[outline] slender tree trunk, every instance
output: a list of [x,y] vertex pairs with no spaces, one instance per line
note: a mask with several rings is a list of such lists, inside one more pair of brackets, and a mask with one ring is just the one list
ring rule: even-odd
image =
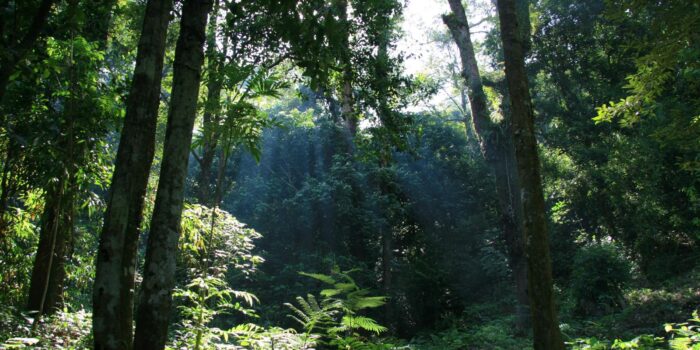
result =
[[67,229],[66,224],[70,224],[65,217],[63,208],[65,204],[65,179],[60,180],[47,186],[45,208],[42,217],[42,222],[40,230],[40,239],[32,271],[27,305],[27,309],[42,314],[50,314],[58,307],[60,293],[65,272],[64,266],[67,236]]
[[[386,224],[381,227],[381,240],[382,282],[383,292],[390,297],[393,289],[393,273],[392,266],[394,259],[394,240],[393,231],[397,216],[392,201],[397,188],[391,184],[395,180],[394,175],[390,167],[392,163],[392,144],[384,137],[380,146],[378,168],[379,192],[385,199],[386,206],[381,209],[386,219]],[[388,100],[390,93],[387,88],[389,76],[388,67],[390,59],[388,53],[388,33],[381,34],[374,70],[375,85],[380,95],[376,112],[385,128],[388,128],[392,120],[394,112],[389,105]],[[391,300],[385,304],[385,318],[389,329],[396,332],[395,309],[395,303]]]
[[[3,162],[2,177],[0,184],[0,191],[2,192],[0,195],[0,249],[3,249],[8,229],[11,224],[11,218],[6,215],[9,205],[10,198],[14,192],[11,185],[12,169],[12,164],[15,160],[17,149],[18,148],[12,136],[9,136],[7,141],[5,158]],[[8,127],[8,133],[12,132]]]
[[112,16],[112,12],[117,0],[92,0],[83,3],[84,11],[86,17],[83,31],[83,36],[89,41],[98,43],[98,49],[103,50],[106,48],[109,34],[109,27],[111,23]]
[[[200,170],[197,178],[198,190],[197,195],[200,203],[211,206],[212,198],[211,178],[212,174],[212,168],[219,140],[219,135],[218,128],[221,121],[221,93],[223,85],[223,73],[222,69],[225,63],[226,45],[226,40],[221,54],[217,52],[216,37],[218,27],[216,18],[212,17],[209,26],[207,37],[207,48],[206,52],[207,64],[207,98],[204,110],[202,127],[203,139],[199,161],[199,166]],[[214,13],[218,13],[219,2],[215,0],[214,7]]]
[[125,120],[121,135],[99,247],[96,265],[96,276],[93,288],[93,326],[94,346],[95,350],[112,349],[130,349],[132,345],[132,325],[134,282],[138,238],[142,220],[144,200],[154,154],[156,129],[167,28],[173,0],[148,0],[142,32],[139,42],[135,69],[127,104]]
[[522,29],[519,24],[516,0],[498,0],[498,8],[505,61],[506,74],[512,110],[513,136],[515,144],[517,166],[521,187],[521,194],[523,205],[524,229],[528,262],[529,293],[534,334],[534,349],[539,350],[557,350],[565,348],[559,327],[553,292],[553,286],[547,227],[547,220],[541,180],[539,160],[534,125],[534,113],[529,88],[528,78],[525,69],[525,46],[521,37]]
[[[381,248],[382,288],[385,295],[391,297],[393,282],[393,275],[392,266],[394,259],[394,245],[393,228],[394,214],[390,208],[393,204],[389,203],[387,207],[383,211],[386,216],[387,222],[381,228]],[[389,184],[389,179],[385,178],[389,175],[384,173],[388,171],[389,161],[382,157],[379,166],[379,188],[382,196],[391,197],[391,190]],[[394,304],[393,300],[389,300],[384,306],[386,323],[392,331],[396,331],[396,323],[394,319]]]
[[[507,246],[508,260],[515,286],[516,308],[516,329],[519,334],[524,334],[531,325],[530,306],[528,294],[528,278],[523,227],[523,219],[522,202],[520,196],[520,190],[514,146],[511,140],[501,140],[496,151],[500,157],[489,162],[494,172],[503,236]],[[501,136],[511,139],[509,128]]]
[[520,332],[524,331],[530,324],[527,284],[527,274],[522,225],[522,205],[519,195],[520,190],[515,163],[515,151],[507,120],[498,125],[491,120],[486,96],[484,90],[470,34],[468,21],[465,10],[460,0],[448,0],[453,14],[443,16],[443,21],[448,27],[459,49],[462,67],[462,74],[465,80],[474,129],[477,135],[482,153],[494,174],[499,207],[499,212],[502,232],[507,245],[509,264],[512,271],[516,289],[516,299],[517,327]]
[[204,58],[203,47],[208,14],[211,9],[211,1],[199,0],[186,0],[183,6],[179,37],[177,42],[174,65],[172,94],[165,139],[160,178],[156,198],[147,247],[144,274],[136,323],[136,331],[134,345],[135,349],[154,350],[163,349],[166,343],[171,304],[171,296],[175,281],[176,260],[185,185],[188,167],[188,158],[196,112],[201,76],[201,69]]
[[[385,225],[382,230],[381,234],[382,254],[382,288],[384,293],[388,296],[392,292],[393,279],[392,268],[391,268],[393,260],[393,241],[391,225]],[[388,323],[391,327],[390,328],[394,329],[395,320],[393,318],[393,306],[392,302],[387,302],[384,309],[386,313],[385,317]]]
[[345,28],[345,37],[343,38],[341,58],[342,68],[341,106],[341,114],[351,137],[354,137],[357,131],[358,121],[354,106],[354,99],[352,86],[354,77],[351,58],[350,43],[350,26],[348,18],[349,5],[347,0],[338,0],[337,5],[339,10],[340,16],[339,20]]
[[352,78],[352,69],[348,64],[343,70],[342,102],[342,114],[348,130],[351,136],[355,136],[357,132],[358,122],[357,117],[354,111],[353,103]]
[[[76,123],[81,115],[77,108],[78,92],[78,84],[74,59],[71,57],[68,69],[70,86],[70,93],[65,102],[66,107],[64,116],[67,120],[64,134],[59,135],[58,142],[61,156],[57,161],[62,165],[55,175],[60,180],[47,186],[44,218],[40,234],[40,243],[37,250],[29,292],[28,309],[38,310],[37,319],[46,314],[51,314],[57,309],[62,298],[61,294],[65,276],[65,265],[71,254],[75,202],[77,195],[77,171],[85,157],[84,150],[76,149],[76,141],[75,133]],[[100,13],[105,17],[100,18],[102,25],[96,28],[86,26],[80,29],[77,24],[78,0],[71,0],[68,4],[68,11],[69,20],[67,24],[71,37],[75,37],[75,32],[79,29],[83,37],[90,41],[98,41],[101,47],[106,46],[108,26],[113,0],[95,1],[94,4],[103,5]]]
[[18,44],[7,47],[0,46],[0,48],[3,52],[2,59],[0,59],[0,103],[4,95],[10,78],[17,64],[31,49],[39,37],[46,23],[55,0],[42,0],[39,5],[25,34],[22,38],[16,41],[10,40]]

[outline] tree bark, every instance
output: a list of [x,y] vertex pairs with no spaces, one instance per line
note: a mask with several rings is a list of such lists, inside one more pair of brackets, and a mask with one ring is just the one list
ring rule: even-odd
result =
[[68,203],[65,188],[65,180],[61,179],[57,182],[47,186],[45,208],[43,213],[40,231],[40,239],[32,271],[27,305],[27,309],[38,313],[36,317],[54,312],[58,306],[65,273],[65,258],[67,238],[72,224],[71,216],[66,215],[68,211],[64,208]]
[[92,0],[83,3],[85,16],[86,17],[84,25],[83,35],[88,41],[97,42],[99,50],[103,50],[106,48],[109,34],[109,27],[111,23],[112,13],[116,0]]
[[[64,101],[66,108],[62,117],[66,119],[63,133],[58,138],[57,143],[60,153],[56,163],[60,164],[54,175],[57,181],[53,181],[47,186],[43,219],[40,235],[40,243],[38,247],[29,290],[28,309],[37,311],[36,320],[46,314],[51,314],[59,308],[65,276],[65,265],[71,254],[75,203],[78,193],[77,170],[85,164],[87,149],[76,147],[80,140],[76,140],[76,128],[79,124],[82,113],[76,106],[80,98],[78,90],[79,83],[74,60],[72,56],[68,64],[69,95]],[[97,42],[103,49],[106,44],[109,21],[114,0],[96,1],[92,3],[102,9],[91,16],[95,20],[103,23],[98,27],[92,27],[89,22],[80,28],[78,22],[79,0],[68,1],[67,12],[68,20],[65,26],[72,38],[77,31],[86,39],[92,42]]]
[[352,85],[354,77],[352,67],[350,43],[350,26],[348,16],[349,5],[347,0],[338,0],[339,20],[345,28],[345,36],[343,37],[341,57],[342,71],[341,102],[341,114],[351,137],[355,137],[358,126],[358,121],[357,114],[355,113],[353,92]]
[[147,185],[154,154],[157,118],[167,30],[173,0],[148,0],[142,32],[139,42],[135,69],[127,104],[125,120],[121,135],[98,251],[95,282],[93,289],[93,326],[94,346],[95,350],[112,349],[130,349],[132,344],[132,327],[133,301],[137,246]]
[[21,39],[17,40],[17,45],[5,47],[0,47],[4,52],[0,64],[0,103],[4,95],[10,78],[17,64],[31,49],[39,37],[46,23],[55,0],[42,0],[25,34]]
[[203,49],[208,14],[211,9],[211,1],[197,0],[186,0],[183,6],[179,37],[177,42],[174,65],[172,94],[165,139],[160,178],[156,198],[147,247],[144,274],[136,323],[136,331],[134,345],[136,349],[158,350],[165,347],[170,313],[172,292],[175,282],[176,259],[184,194],[185,180],[187,175],[189,154],[196,112],[204,54]]
[[[214,16],[210,21],[207,42],[207,48],[206,52],[207,64],[207,98],[204,109],[202,128],[203,138],[199,160],[199,173],[197,179],[198,189],[197,194],[200,205],[201,204],[213,207],[212,202],[212,169],[220,134],[218,130],[221,119],[221,93],[223,86],[223,82],[222,75],[226,57],[226,41],[221,54],[217,51],[216,39],[217,28],[217,20]],[[219,3],[217,0],[214,5],[214,13],[218,12]]]
[[534,349],[539,350],[564,350],[564,345],[560,330],[553,292],[553,286],[547,227],[547,220],[540,171],[540,166],[534,127],[534,113],[529,88],[528,78],[525,69],[525,53],[526,47],[521,37],[522,29],[519,25],[519,17],[515,0],[497,0],[505,62],[505,66],[512,111],[513,135],[518,173],[521,186],[521,196],[523,204],[524,230],[528,263],[529,293],[534,334]]
[[[522,204],[518,194],[520,190],[515,162],[515,151],[510,131],[508,113],[504,113],[505,120],[498,125],[491,120],[486,96],[484,90],[469,30],[469,25],[465,10],[460,0],[448,0],[453,14],[443,16],[443,21],[448,27],[459,50],[462,67],[462,75],[465,81],[472,118],[472,123],[483,155],[494,174],[502,233],[507,246],[509,264],[512,271],[515,287],[517,323],[516,328],[522,333],[530,324],[528,293],[527,288],[527,267],[524,249],[524,237],[522,227]],[[470,125],[465,125],[468,131]]]
[[8,229],[12,221],[12,217],[7,215],[7,211],[9,208],[10,197],[14,195],[15,191],[12,185],[13,165],[17,156],[18,146],[11,134],[12,132],[11,128],[7,128],[9,136],[7,140],[5,154],[2,171],[2,178],[0,182],[0,249],[4,249],[6,241]]
[[[383,208],[384,213],[386,216],[386,224],[382,224],[380,229],[381,249],[382,287],[383,293],[390,298],[393,284],[393,275],[392,266],[394,259],[394,248],[393,225],[395,213],[390,208],[394,204],[388,203],[387,207]],[[388,202],[392,196],[392,190],[390,186],[387,172],[390,172],[389,166],[390,158],[380,155],[379,170],[379,188],[381,195],[387,197]],[[391,331],[396,331],[396,320],[394,320],[394,303],[392,299],[384,305],[386,323]]]

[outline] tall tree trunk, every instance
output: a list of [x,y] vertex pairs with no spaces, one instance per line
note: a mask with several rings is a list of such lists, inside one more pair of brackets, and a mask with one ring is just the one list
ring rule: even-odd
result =
[[[352,59],[351,36],[352,27],[349,17],[351,10],[349,0],[335,0],[334,5],[338,14],[338,20],[343,29],[343,36],[341,44],[341,50],[339,58],[341,66],[341,76],[339,90],[339,101],[334,101],[330,98],[332,112],[340,116],[340,123],[334,135],[338,142],[334,152],[343,156],[355,167],[356,163],[354,158],[355,150],[354,139],[358,131],[359,123],[353,87],[355,77]],[[352,256],[360,260],[364,259],[367,255],[366,246],[366,238],[362,228],[352,223],[341,237],[337,237],[334,229],[326,230],[331,251],[336,252],[343,242],[348,242],[347,246]],[[360,187],[355,178],[348,176],[348,181],[350,186],[351,206],[354,210],[362,206],[362,193]],[[341,220],[347,219],[342,215],[337,215],[333,215]]]
[[522,29],[519,24],[516,0],[498,0],[498,7],[505,62],[505,66],[512,111],[513,136],[515,143],[516,159],[521,188],[528,268],[529,292],[534,334],[534,349],[539,350],[564,350],[564,345],[559,327],[553,292],[553,286],[547,227],[547,220],[541,180],[539,160],[534,125],[534,113],[529,88],[528,78],[525,69],[525,46],[521,37]]
[[508,260],[515,286],[516,308],[516,329],[519,334],[525,334],[531,325],[530,305],[528,293],[528,280],[527,261],[525,249],[525,239],[523,229],[523,212],[514,146],[510,132],[510,126],[501,131],[500,137],[508,139],[506,140],[501,139],[495,152],[499,156],[489,162],[494,172],[500,215],[500,220],[504,238],[507,248]]
[[25,34],[22,38],[17,38],[8,41],[18,43],[9,47],[0,46],[0,48],[3,52],[2,59],[0,59],[0,103],[4,95],[10,78],[18,62],[27,55],[39,37],[46,23],[55,0],[42,0],[39,5]]
[[[381,209],[386,219],[386,224],[381,226],[381,239],[382,283],[383,291],[391,300],[385,304],[385,320],[390,330],[396,332],[395,309],[395,304],[391,299],[391,293],[393,289],[393,272],[392,267],[394,259],[394,239],[393,232],[397,214],[394,209],[393,197],[395,198],[396,188],[391,183],[395,181],[394,174],[390,168],[393,160],[390,139],[382,138],[378,153],[379,192],[385,199],[385,206]],[[380,33],[377,56],[374,65],[374,84],[379,93],[378,105],[376,111],[384,127],[390,129],[394,112],[391,108],[388,101],[390,94],[388,81],[389,77],[388,69],[390,60],[388,52],[389,33]]]
[[342,72],[341,101],[341,113],[347,129],[351,137],[355,136],[358,126],[358,120],[354,105],[354,99],[352,86],[354,77],[351,58],[350,39],[350,24],[348,18],[349,5],[347,0],[338,0],[337,4],[339,12],[339,20],[345,29],[345,35],[343,39],[341,56]]
[[13,164],[17,156],[18,146],[11,134],[12,132],[11,128],[7,129],[9,136],[6,143],[5,158],[3,162],[2,175],[0,182],[0,249],[4,248],[5,241],[12,218],[6,214],[9,207],[10,198],[14,195],[14,189],[12,185],[12,174]]
[[104,50],[106,48],[109,34],[109,27],[111,23],[112,16],[112,12],[117,0],[94,0],[85,2],[83,4],[85,16],[86,17],[83,30],[83,36],[86,40],[97,43],[100,50]]
[[138,349],[159,350],[165,347],[171,306],[171,296],[175,281],[176,260],[184,193],[185,181],[188,169],[188,158],[196,114],[201,75],[201,69],[204,58],[203,47],[208,14],[211,8],[211,1],[199,0],[186,0],[183,6],[179,37],[177,42],[174,65],[172,94],[165,139],[160,178],[156,198],[147,247],[143,281],[138,309],[134,347]]
[[[393,225],[395,215],[390,208],[393,204],[389,202],[392,192],[386,172],[391,171],[388,169],[389,163],[388,159],[380,155],[379,174],[379,188],[381,195],[387,197],[387,207],[383,208],[384,215],[386,215],[387,222],[381,226],[381,251],[382,285],[383,293],[390,298],[393,284],[393,275],[392,266],[394,259],[394,248]],[[384,306],[386,323],[391,331],[396,331],[396,323],[394,319],[394,302],[390,299]]]
[[[65,114],[66,122],[65,133],[57,138],[61,156],[57,161],[61,166],[55,175],[59,180],[47,186],[44,212],[40,235],[40,243],[37,250],[29,292],[28,309],[38,311],[37,319],[46,314],[51,314],[58,308],[65,276],[65,264],[71,254],[70,243],[72,239],[75,202],[77,195],[77,172],[86,158],[85,152],[76,149],[77,140],[75,134],[76,123],[81,118],[81,112],[76,108],[78,98],[78,84],[74,59],[71,57],[68,69],[69,75],[70,93],[65,102],[66,107]],[[82,28],[78,27],[77,14],[79,10],[79,0],[71,0],[68,4],[68,13],[69,19],[67,24],[71,37],[75,36],[77,30],[89,41],[98,43],[104,49],[106,43],[109,19],[114,0],[95,1],[91,4],[101,5],[100,18],[92,18],[104,23],[97,27],[91,27],[88,23]]]
[[66,191],[66,181],[63,177],[46,188],[46,199],[40,231],[40,239],[32,271],[27,305],[27,309],[37,312],[36,318],[44,314],[51,314],[58,307],[65,274],[65,258],[67,238],[72,225],[72,218],[67,214],[68,210],[64,207],[69,203]]
[[[223,68],[225,63],[227,47],[227,40],[224,41],[222,53],[217,52],[216,37],[218,28],[216,17],[211,18],[207,35],[207,48],[206,52],[207,64],[207,97],[204,109],[202,128],[203,137],[201,149],[201,156],[197,158],[200,170],[197,179],[198,188],[197,195],[200,204],[212,206],[212,169],[220,134],[218,130],[221,119],[221,93],[223,85]],[[218,13],[219,1],[215,1],[214,6],[214,13]]]
[[516,289],[516,297],[517,329],[522,333],[530,324],[527,284],[527,274],[522,225],[522,205],[519,195],[520,191],[515,162],[515,150],[510,132],[508,116],[504,113],[506,120],[499,125],[491,120],[490,113],[471,39],[466,12],[460,0],[448,0],[453,14],[443,16],[443,20],[450,30],[452,36],[459,49],[462,67],[462,73],[466,86],[472,118],[473,128],[477,135],[482,153],[494,174],[497,194],[502,233],[507,245],[509,264],[512,271]]
[[127,108],[116,160],[98,251],[95,282],[93,288],[93,326],[94,346],[96,350],[115,349],[130,349],[132,344],[132,332],[134,281],[138,238],[142,220],[144,200],[154,153],[157,118],[168,22],[173,4],[171,0],[148,0],[142,32],[139,42],[135,69],[127,104]]

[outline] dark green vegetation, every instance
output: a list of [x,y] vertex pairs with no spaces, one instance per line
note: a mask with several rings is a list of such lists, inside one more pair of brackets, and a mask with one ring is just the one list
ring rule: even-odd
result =
[[[427,0],[187,0],[0,0],[0,348],[83,349],[538,349],[700,349],[700,98],[700,4],[694,0],[557,0],[437,1],[427,5],[445,9],[425,45],[407,44],[408,9]],[[408,68],[418,54],[434,57],[422,72],[411,75]]]

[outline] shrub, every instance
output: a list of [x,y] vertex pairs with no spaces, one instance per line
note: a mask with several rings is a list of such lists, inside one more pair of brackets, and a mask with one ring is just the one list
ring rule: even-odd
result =
[[372,296],[368,289],[360,288],[350,274],[357,270],[341,271],[335,266],[331,275],[299,272],[300,274],[322,282],[328,287],[320,292],[321,299],[310,293],[306,299],[302,297],[296,297],[296,304],[288,303],[284,304],[293,312],[289,316],[300,324],[306,336],[316,338],[319,345],[327,345],[331,348],[344,349],[391,349],[393,345],[374,342],[371,336],[386,332],[387,328],[377,323],[374,319],[359,314],[363,311],[384,306],[387,298],[383,296]]
[[666,337],[659,337],[648,334],[638,336],[629,341],[625,341],[618,339],[611,341],[594,338],[581,338],[567,343],[570,350],[614,350],[627,349],[650,350],[670,349],[675,350],[696,350],[700,349],[700,320],[697,309],[687,322],[679,323],[668,323],[663,326],[666,333]]
[[608,313],[614,308],[624,306],[624,288],[631,279],[631,267],[629,263],[620,253],[618,248],[614,244],[605,243],[586,246],[577,253],[574,259],[574,266],[571,281],[570,290],[575,301],[575,311],[580,314],[586,315],[600,313]]
[[515,336],[516,331],[512,326],[512,320],[508,318],[501,318],[470,325],[466,327],[458,326],[454,326],[448,329],[413,339],[408,349],[415,350],[461,350],[465,349],[474,350],[509,350],[513,349],[528,350],[532,349],[531,343],[531,339]]
[[13,327],[3,329],[0,333],[0,349],[64,349],[69,350],[88,349],[92,343],[91,330],[91,313],[84,310],[70,311],[66,309],[61,310],[47,318],[40,320],[38,324],[33,325],[34,319],[9,308],[0,308],[0,316],[12,323]]

